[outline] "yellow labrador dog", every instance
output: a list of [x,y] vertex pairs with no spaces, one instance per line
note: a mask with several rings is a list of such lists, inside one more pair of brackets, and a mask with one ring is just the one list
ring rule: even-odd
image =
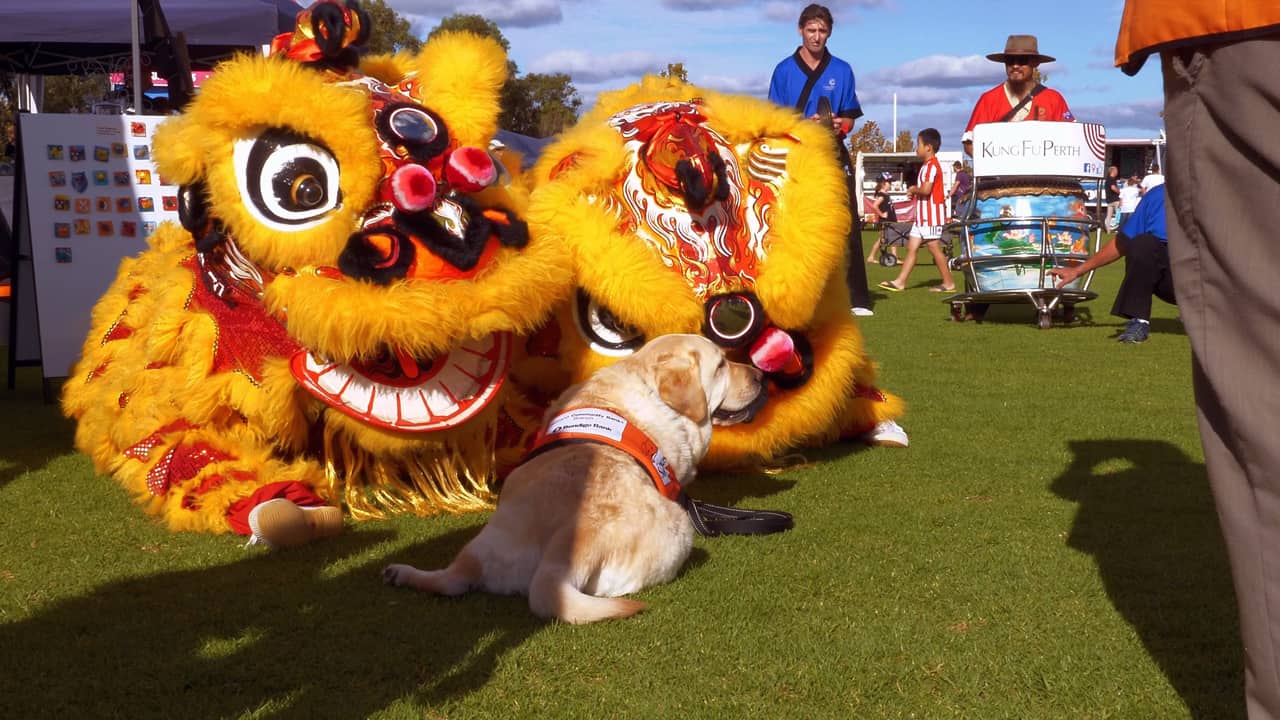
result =
[[487,524],[445,570],[425,571],[401,564],[389,565],[382,574],[387,583],[445,595],[458,595],[474,589],[499,594],[527,593],[533,613],[578,624],[631,616],[645,608],[645,603],[619,597],[674,578],[690,553],[695,529],[678,501],[679,483],[689,483],[709,444],[713,425],[749,421],[766,399],[762,372],[748,365],[730,362],[714,343],[698,335],[666,335],[653,340],[635,354],[595,373],[589,380],[566,390],[548,410],[542,435],[532,455],[505,479],[496,510]]

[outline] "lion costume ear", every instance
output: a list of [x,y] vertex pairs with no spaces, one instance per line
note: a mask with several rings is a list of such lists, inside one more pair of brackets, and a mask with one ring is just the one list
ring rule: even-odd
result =
[[159,173],[169,181],[179,185],[190,185],[202,179],[205,173],[203,146],[206,132],[198,127],[187,115],[177,115],[161,123],[156,130],[153,140],[153,156]]
[[443,116],[451,134],[460,144],[485,148],[497,129],[501,91],[508,75],[507,56],[496,40],[462,32],[443,32],[430,39],[416,57],[417,86],[414,91],[420,101]]
[[691,356],[664,353],[656,359],[656,382],[661,400],[666,404],[699,425],[707,420],[707,398],[701,383],[701,376],[695,359]]

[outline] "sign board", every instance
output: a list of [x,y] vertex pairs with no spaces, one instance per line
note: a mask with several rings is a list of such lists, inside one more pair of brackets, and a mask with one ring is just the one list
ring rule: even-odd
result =
[[1092,123],[1024,121],[1018,122],[981,124],[974,128],[973,163],[975,177],[1033,175],[1101,179],[1105,170],[1106,142],[1104,126]]
[[158,116],[27,114],[20,116],[24,172],[42,362],[46,378],[68,376],[89,331],[91,309],[115,278],[120,261],[145,249],[145,239],[161,221],[177,221],[177,187],[166,183],[157,172],[152,159],[152,139],[156,126],[166,118]]

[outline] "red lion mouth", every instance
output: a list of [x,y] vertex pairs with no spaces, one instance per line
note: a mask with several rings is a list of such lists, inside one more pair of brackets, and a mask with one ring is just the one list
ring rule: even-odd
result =
[[321,358],[306,350],[294,354],[291,364],[292,374],[306,390],[329,406],[369,425],[404,432],[426,432],[456,427],[479,413],[494,399],[506,376],[510,360],[511,336],[503,331],[478,340],[469,340],[447,354],[426,361],[413,358],[402,351],[394,350],[371,362],[338,363]]

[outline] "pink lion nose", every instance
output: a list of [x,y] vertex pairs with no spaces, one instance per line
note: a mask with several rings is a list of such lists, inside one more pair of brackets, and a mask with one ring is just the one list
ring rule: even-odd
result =
[[445,178],[453,188],[466,193],[477,192],[495,183],[498,177],[498,171],[490,155],[479,148],[466,146],[455,149],[450,155],[444,169]]
[[409,164],[396,169],[391,177],[392,198],[396,208],[402,212],[418,213],[429,209],[434,205],[437,188],[436,182],[429,169],[417,164]]

